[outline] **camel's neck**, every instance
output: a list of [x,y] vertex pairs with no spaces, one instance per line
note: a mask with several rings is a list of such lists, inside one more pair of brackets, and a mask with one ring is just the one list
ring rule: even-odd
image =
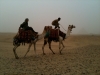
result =
[[68,29],[66,34],[66,38],[70,36],[71,31]]
[[43,39],[46,34],[46,31],[44,29],[43,33],[38,36],[38,40],[42,39],[42,37]]

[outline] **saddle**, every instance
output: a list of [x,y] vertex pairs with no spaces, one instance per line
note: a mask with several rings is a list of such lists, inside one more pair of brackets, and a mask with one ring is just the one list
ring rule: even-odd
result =
[[57,39],[59,36],[59,35],[58,31],[59,33],[58,29],[52,29],[52,26],[45,26],[44,28],[46,31],[47,32],[45,37],[48,37],[53,39]]
[[24,44],[25,46],[25,43],[29,43],[30,41],[35,39],[36,37],[37,39],[37,34],[32,32],[31,30],[26,30],[26,31],[20,28],[19,29],[18,34],[13,38],[17,38],[18,39],[21,44],[22,42],[22,46]]
[[37,37],[37,35],[34,31],[34,33],[30,30],[24,30],[19,28],[19,37],[22,39],[31,39],[33,37]]
[[59,30],[57,29],[52,29],[51,28],[49,37],[51,38],[55,38],[55,39],[59,38]]
[[53,39],[54,40],[58,40],[60,35],[62,38],[63,36],[63,41],[65,38],[66,34],[61,31],[62,30],[56,29],[52,29],[52,26],[45,26],[44,28],[47,32],[46,36],[44,37],[48,37]]
[[49,31],[52,29],[52,26],[46,26],[45,25],[44,30]]

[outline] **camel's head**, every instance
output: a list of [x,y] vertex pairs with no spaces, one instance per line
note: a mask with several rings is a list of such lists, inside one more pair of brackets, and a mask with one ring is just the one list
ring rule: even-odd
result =
[[73,25],[69,25],[68,28],[71,32],[74,27],[75,29],[75,26]]

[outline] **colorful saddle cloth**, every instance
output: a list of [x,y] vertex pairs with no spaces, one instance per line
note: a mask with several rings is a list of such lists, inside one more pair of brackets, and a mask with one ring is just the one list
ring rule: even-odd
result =
[[52,26],[46,26],[45,25],[44,30],[48,32],[49,31],[52,29]]
[[30,30],[24,31],[26,30],[20,29],[19,28],[19,33],[18,37],[19,39],[24,41],[28,41],[28,42],[35,38],[36,34],[34,33]]
[[60,30],[58,29],[52,29],[52,26],[45,26],[44,28],[46,31],[47,32],[45,37],[47,37],[51,38],[55,40],[58,40],[59,36],[63,37],[63,41],[65,38],[66,34]]
[[49,37],[52,38],[56,38],[54,39],[59,38],[59,30],[57,29],[52,29],[51,28]]
[[58,39],[60,35],[62,38],[63,36],[63,41],[65,38],[66,34],[58,29],[51,29],[50,32],[50,36],[48,37]]

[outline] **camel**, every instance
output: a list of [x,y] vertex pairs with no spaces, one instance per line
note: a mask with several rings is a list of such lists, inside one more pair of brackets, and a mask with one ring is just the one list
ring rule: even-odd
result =
[[[69,25],[68,28],[67,32],[64,37],[62,37],[58,35],[58,40],[56,41],[52,39],[54,38],[50,38],[50,36],[44,38],[44,43],[42,47],[43,53],[43,55],[45,55],[44,50],[44,48],[48,41],[49,47],[49,49],[53,52],[51,53],[55,54],[53,50],[51,48],[51,43],[52,41],[57,42],[59,42],[59,51],[61,55],[62,53],[61,52],[65,46],[64,47],[63,40],[67,38],[69,38],[67,37],[71,35],[70,34],[73,28],[75,28],[75,26],[73,25]],[[62,43],[62,47],[61,49],[61,45]]]
[[36,40],[30,40],[29,42],[25,41],[24,42],[19,40],[17,37],[19,36],[19,31],[17,34],[13,39],[13,44],[14,46],[13,51],[16,59],[19,59],[18,54],[17,56],[16,50],[21,44],[22,42],[22,44],[25,43],[23,44],[28,43],[29,45],[28,49],[25,55],[24,54],[24,58],[30,50],[30,49],[33,43],[34,47],[35,55],[36,57],[36,42],[44,37],[46,34],[45,27],[44,30],[42,33],[43,34],[37,35],[39,36],[34,39]]

